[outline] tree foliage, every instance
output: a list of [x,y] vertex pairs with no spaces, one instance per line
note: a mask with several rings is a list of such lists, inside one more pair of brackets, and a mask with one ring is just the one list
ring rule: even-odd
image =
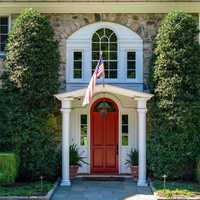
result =
[[38,179],[41,175],[52,179],[56,174],[56,170],[58,162],[58,153],[56,149],[59,138],[55,135],[56,131],[49,123],[54,116],[55,118],[56,106],[53,95],[58,91],[59,84],[58,80],[59,58],[58,44],[54,37],[54,32],[46,17],[41,15],[36,11],[32,9],[26,9],[17,19],[15,24],[10,33],[7,46],[6,63],[5,72],[2,77],[3,83],[0,101],[1,102],[0,111],[1,138],[3,138],[0,142],[0,151],[12,151],[17,152],[21,160],[20,171],[20,177],[28,179]]
[[150,104],[150,111],[149,144],[149,164],[154,176],[161,178],[163,174],[167,174],[169,178],[173,179],[180,178],[184,178],[192,172],[196,157],[200,151],[200,98],[200,47],[197,40],[198,30],[195,19],[191,15],[178,11],[173,11],[167,15],[162,24],[156,37],[155,48],[154,66],[150,76],[151,78],[151,85],[152,91],[155,95]]

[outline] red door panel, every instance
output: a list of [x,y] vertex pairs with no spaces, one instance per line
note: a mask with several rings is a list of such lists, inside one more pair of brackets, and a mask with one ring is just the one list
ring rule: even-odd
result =
[[103,163],[104,159],[104,149],[102,148],[97,148],[99,147],[93,149],[93,167],[96,168],[100,168],[100,169],[104,167],[104,161]]
[[116,149],[114,148],[106,148],[105,153],[105,168],[115,168],[116,166],[116,155],[115,157],[116,153]]
[[116,141],[117,143],[116,138],[117,140],[116,135],[116,121],[115,123],[116,117],[116,113],[108,113],[106,117],[105,118],[104,127],[105,125],[104,129],[105,135],[105,145],[116,145]]
[[100,112],[93,112],[91,109],[91,172],[94,173],[118,173],[118,111],[117,108],[115,112],[108,112],[106,116],[102,116]]
[[[95,136],[94,134],[92,135],[93,139],[93,144],[95,149],[96,146],[102,146],[102,145],[104,141],[104,137],[103,130],[102,125],[103,127],[103,120],[101,116],[100,117],[99,113],[95,112],[97,113],[94,112],[92,116],[93,118],[93,133],[95,133]],[[99,127],[98,125],[99,123]]]

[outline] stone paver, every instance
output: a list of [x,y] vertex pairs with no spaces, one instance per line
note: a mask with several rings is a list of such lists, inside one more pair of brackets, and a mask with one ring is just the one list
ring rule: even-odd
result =
[[72,186],[70,187],[59,186],[56,190],[51,200],[156,200],[154,196],[153,196],[150,188],[148,187],[137,187],[135,183],[130,179],[125,179],[125,181],[87,181],[78,179],[78,180],[73,181]]

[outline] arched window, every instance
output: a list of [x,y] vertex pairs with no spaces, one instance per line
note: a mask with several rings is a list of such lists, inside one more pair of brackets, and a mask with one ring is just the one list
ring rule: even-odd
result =
[[117,51],[118,47],[117,42],[117,38],[115,33],[111,30],[107,28],[101,28],[95,32],[92,38],[92,73],[93,73],[95,69],[100,56],[100,53],[102,50],[104,63],[105,71],[105,78],[110,79],[117,79],[117,71],[118,67],[117,58],[118,60]]

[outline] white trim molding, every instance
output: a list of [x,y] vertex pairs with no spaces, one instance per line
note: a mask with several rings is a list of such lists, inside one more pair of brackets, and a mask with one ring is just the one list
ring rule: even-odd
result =
[[91,1],[60,1],[56,2],[48,1],[43,2],[41,1],[28,1],[18,1],[0,2],[0,13],[3,14],[8,13],[13,14],[17,14],[22,12],[26,8],[30,7],[34,8],[38,10],[42,13],[167,13],[175,9],[184,11],[190,13],[200,13],[200,2],[196,1],[138,1],[106,1],[93,2]]
[[[119,24],[107,22],[99,22],[85,26],[74,33],[66,40],[66,49],[67,56],[66,54],[67,59],[66,68],[67,85],[76,83],[87,84],[91,78],[92,66],[92,37],[94,33],[98,30],[102,28],[107,28],[111,30],[115,33],[117,37],[118,47],[118,68],[117,73],[118,75],[116,79],[105,79],[105,83],[138,83],[143,84],[143,40],[139,35],[128,28]],[[82,79],[73,79],[73,58],[72,53],[78,49],[83,52],[83,65],[82,67],[83,71],[83,75]],[[127,78],[127,74],[124,69],[127,64],[126,56],[127,50],[131,50],[136,52],[136,78],[130,79]],[[102,80],[98,80],[98,82]]]

